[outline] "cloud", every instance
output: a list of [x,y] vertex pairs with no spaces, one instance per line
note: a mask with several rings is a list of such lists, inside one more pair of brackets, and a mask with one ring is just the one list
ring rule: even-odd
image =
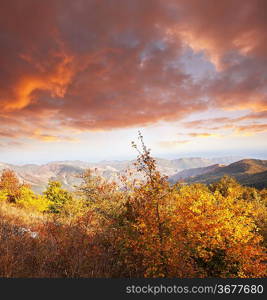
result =
[[165,148],[176,148],[184,144],[190,143],[192,141],[188,140],[169,140],[164,141],[161,141],[158,143],[160,147]]
[[201,137],[200,138],[217,137],[221,137],[221,135],[213,133],[201,132],[203,133],[188,133],[187,135],[191,137],[197,138]]
[[[66,141],[68,134],[77,131],[109,130],[134,126],[143,126],[161,121],[171,121],[180,120],[192,114],[210,109],[240,110],[247,109],[251,112],[249,119],[265,119],[267,107],[266,88],[267,76],[266,15],[266,1],[262,0],[253,1],[245,0],[215,2],[206,0],[201,1],[187,0],[175,1],[147,0],[87,1],[83,0],[69,1],[56,1],[12,0],[2,5],[0,15],[0,64],[0,122],[1,126],[0,137],[5,138],[29,137],[44,141],[55,140]],[[194,75],[186,70],[182,61],[190,47],[196,54],[202,51],[205,55],[206,63],[211,62],[216,68],[213,75],[205,74],[197,80],[193,80]],[[40,130],[41,134],[35,134],[36,130]]]
[[8,112],[9,111],[18,110],[28,106],[34,99],[34,92],[40,90],[46,91],[50,92],[51,97],[54,98],[58,97],[62,98],[65,94],[67,86],[70,82],[72,75],[72,71],[68,68],[69,58],[65,57],[62,60],[51,73],[43,76],[32,76],[21,78],[14,89],[14,96],[7,101],[3,101],[3,110]]
[[267,124],[248,124],[250,125],[245,125],[237,127],[235,127],[235,129],[237,132],[246,133],[257,133],[266,132],[267,130]]
[[262,0],[251,1],[247,0],[226,0],[216,4],[214,1],[206,0],[201,1],[195,0],[181,0],[177,6],[173,2],[179,13],[180,21],[168,30],[169,35],[180,38],[195,51],[203,51],[215,65],[220,72],[236,64],[241,55],[262,58],[266,58],[267,47],[266,40],[266,32],[267,24],[265,12],[267,8],[266,1]]
[[[265,123],[263,125],[262,122],[267,122],[266,121],[267,117],[267,111],[261,111],[263,112],[258,112],[254,113],[246,114],[240,117],[232,118],[227,117],[215,118],[196,120],[182,123],[185,128],[203,129],[216,130],[230,129],[241,128],[251,128],[251,130],[254,128],[264,128]],[[253,122],[252,124],[247,122]],[[260,130],[256,130],[257,133]],[[209,134],[211,133],[206,133]]]
[[[208,129],[214,131],[231,130],[231,133],[246,135],[250,136],[258,133],[262,133],[267,131],[267,124],[265,123],[256,123],[242,124],[238,124],[238,121],[245,120],[247,119],[245,118],[240,117],[242,118],[230,119],[229,118],[228,123],[223,123],[218,126],[212,126],[212,124],[216,124],[217,123],[212,123],[212,120],[217,120],[215,119],[207,120],[203,120],[190,122],[186,126],[189,128],[203,128]],[[226,135],[219,134],[215,133],[188,133],[187,136],[196,137],[225,137]]]
[[267,106],[267,93],[266,89],[267,75],[267,44],[266,40],[267,30],[267,19],[265,13],[267,9],[267,3],[263,0],[252,1],[246,0],[228,0],[218,3],[208,0],[201,1],[193,0],[179,1],[179,11],[180,21],[168,30],[169,35],[174,39],[181,39],[185,44],[196,52],[203,52],[209,60],[213,63],[217,70],[208,81],[206,77],[202,82],[205,87],[205,94],[209,99],[209,106],[212,107],[235,110],[242,109],[250,109],[254,111],[259,111],[266,110]]
[[39,129],[35,130],[31,138],[37,139],[41,141],[48,142],[78,142],[79,140],[79,139],[72,137],[68,136],[56,135],[51,135],[42,133]]
[[[187,122],[183,122],[183,126],[187,128],[200,129],[213,129],[211,128],[215,125],[221,125],[227,122],[233,121],[231,120],[233,119],[226,117],[221,117],[223,118],[218,118],[204,119],[191,121]],[[218,128],[220,128],[219,126]]]
[[265,121],[263,120],[267,119],[267,109],[266,111],[262,111],[257,113],[253,113],[245,115],[236,119],[236,121],[253,120],[253,121],[257,120],[261,121],[261,120]]

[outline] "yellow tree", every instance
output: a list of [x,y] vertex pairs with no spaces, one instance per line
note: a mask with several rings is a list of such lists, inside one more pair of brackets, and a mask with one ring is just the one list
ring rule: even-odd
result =
[[21,186],[21,185],[18,178],[13,170],[8,169],[4,169],[1,176],[0,181],[0,190],[5,191],[7,194],[7,200],[11,202],[15,202],[20,190]]
[[116,230],[116,249],[118,249],[118,260],[123,276],[144,277],[261,277],[266,275],[266,265],[262,262],[266,259],[262,245],[262,237],[258,232],[258,227],[256,221],[258,215],[254,203],[242,198],[243,192],[239,184],[231,179],[224,179],[216,185],[209,187],[199,184],[184,186],[176,185],[170,186],[166,178],[157,171],[155,161],[151,156],[149,151],[144,144],[141,135],[138,135],[143,149],[139,150],[135,144],[132,145],[140,152],[136,164],[138,171],[144,172],[146,181],[137,185],[129,194],[125,205],[125,209],[118,220]]
[[19,195],[16,201],[17,204],[25,208],[42,212],[48,211],[49,208],[52,203],[47,199],[47,197],[40,195],[36,195],[29,187],[25,186],[22,186],[20,190]]
[[[182,249],[183,253],[187,253],[183,259],[190,258],[198,274],[207,277],[260,277],[265,276],[266,272],[264,248],[261,245],[262,237],[258,232],[258,228],[254,218],[257,213],[254,209],[254,204],[235,197],[233,196],[238,194],[233,191],[232,195],[223,196],[218,192],[211,192],[206,186],[197,184],[198,185],[183,186],[177,192],[173,194],[173,207],[175,207],[171,222],[171,237],[172,245],[169,249]],[[173,275],[175,276],[175,269],[172,269]],[[169,256],[174,259],[174,253]]]
[[156,161],[150,156],[150,151],[144,144],[142,135],[139,132],[139,139],[141,143],[141,148],[140,150],[134,142],[132,145],[139,153],[135,164],[138,172],[142,172],[144,176],[144,181],[139,183],[133,187],[132,191],[127,193],[124,207],[125,209],[118,221],[116,245],[119,250],[119,262],[122,266],[122,272],[126,272],[128,276],[167,277],[168,275],[166,254],[164,250],[164,245],[167,232],[167,228],[165,223],[166,205],[166,198],[169,192],[169,185],[165,177],[160,174],[156,168]]

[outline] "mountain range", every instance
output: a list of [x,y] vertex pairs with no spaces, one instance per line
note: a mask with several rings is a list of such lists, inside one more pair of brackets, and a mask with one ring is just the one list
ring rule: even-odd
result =
[[227,175],[236,178],[238,182],[244,185],[252,186],[261,189],[267,187],[267,160],[251,159],[245,159],[226,165],[215,164],[207,167],[199,168],[194,168],[181,171],[169,177],[169,180],[172,182],[182,181],[186,183],[191,183],[195,182],[208,184],[218,180],[225,175]]
[[[188,182],[198,182],[209,183],[218,179],[225,174],[236,177],[240,181],[245,184],[253,184],[258,187],[265,186],[267,171],[267,161],[251,159],[246,159],[242,160],[242,157],[222,157],[212,158],[190,157],[169,160],[167,159],[157,158],[156,161],[158,169],[161,173],[169,177],[170,182],[175,182],[181,180]],[[72,190],[74,185],[80,184],[81,180],[77,175],[81,174],[87,169],[92,169],[99,175],[110,181],[119,181],[119,177],[124,174],[127,169],[133,172],[135,178],[140,178],[134,166],[134,160],[114,161],[102,161],[95,163],[76,160],[74,161],[56,161],[41,165],[34,164],[16,165],[4,163],[0,163],[0,172],[4,169],[11,169],[15,171],[21,182],[29,183],[34,191],[40,193],[45,190],[49,180],[56,180],[61,181],[65,189]]]

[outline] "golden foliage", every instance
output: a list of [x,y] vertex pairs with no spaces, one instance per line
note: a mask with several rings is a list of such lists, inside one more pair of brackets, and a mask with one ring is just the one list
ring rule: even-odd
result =
[[[157,170],[155,161],[143,142],[143,138],[140,134],[141,150],[134,143],[133,146],[139,153],[136,164],[137,170],[143,173],[146,180],[138,182],[129,182],[127,178],[123,178],[124,189],[113,183],[109,183],[89,171],[81,175],[82,183],[76,189],[76,193],[72,194],[64,190],[59,182],[50,182],[44,195],[35,195],[29,187],[18,183],[13,173],[7,173],[2,177],[0,187],[0,277],[186,277],[266,277],[266,241],[267,191],[241,186],[232,178],[224,177],[220,181],[208,186],[200,184],[184,185],[177,184],[172,185]],[[10,195],[14,196],[15,202],[10,204]]]

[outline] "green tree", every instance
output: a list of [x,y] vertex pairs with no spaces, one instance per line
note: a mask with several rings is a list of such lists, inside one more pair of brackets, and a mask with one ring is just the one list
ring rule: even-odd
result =
[[19,196],[16,201],[17,204],[22,206],[23,207],[39,211],[39,212],[43,212],[48,210],[51,203],[47,197],[39,195],[36,195],[29,187],[25,186],[22,186],[20,190]]
[[62,188],[62,184],[60,182],[56,181],[50,181],[48,184],[48,186],[45,192],[43,193],[45,196],[51,203],[49,207],[50,212],[59,213],[66,202],[71,201],[72,201],[72,194]]

